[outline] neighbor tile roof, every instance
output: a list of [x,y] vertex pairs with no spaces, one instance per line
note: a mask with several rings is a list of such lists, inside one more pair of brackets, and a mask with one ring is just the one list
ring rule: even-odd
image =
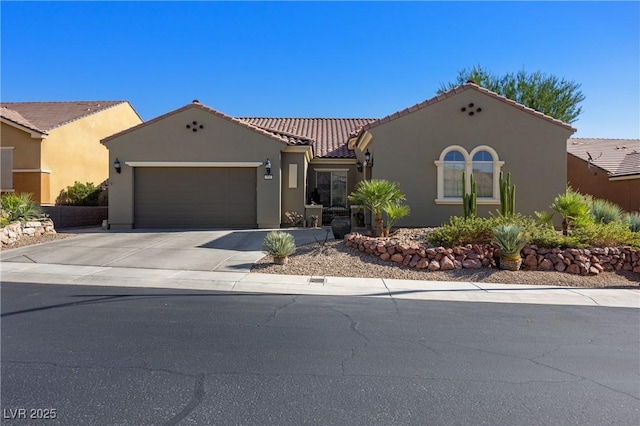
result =
[[592,159],[592,164],[608,172],[610,177],[616,177],[640,174],[640,139],[605,139],[571,138],[567,142],[567,152],[585,161],[589,162],[589,155]]
[[374,121],[364,126],[362,130],[365,131],[413,112],[429,106],[450,97],[467,90],[474,90],[488,95],[494,98],[545,120],[561,126],[570,130],[577,130],[568,124],[514,101],[473,83],[466,83],[432,98]]
[[239,119],[251,125],[268,131],[279,132],[298,138],[309,141],[313,147],[315,157],[324,158],[355,158],[355,153],[348,149],[347,143],[350,138],[355,136],[361,128],[376,119],[358,118],[275,118],[253,117],[244,117]]
[[1,102],[2,117],[21,125],[40,132],[45,133],[55,128],[127,101],[69,101],[67,102]]

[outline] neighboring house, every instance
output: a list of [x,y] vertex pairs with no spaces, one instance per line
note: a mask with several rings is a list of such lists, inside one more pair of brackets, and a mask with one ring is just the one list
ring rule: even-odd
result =
[[566,141],[575,130],[571,126],[470,83],[381,119],[233,118],[196,102],[102,140],[109,150],[110,163],[121,168],[110,167],[109,221],[112,228],[151,227],[244,227],[277,228],[285,221],[285,211],[317,212],[318,207],[310,205],[312,198],[326,208],[348,205],[347,197],[359,180],[381,178],[399,182],[413,211],[398,226],[435,226],[462,212],[462,172],[473,173],[478,183],[479,214],[485,215],[499,208],[498,176],[500,171],[512,172],[512,182],[517,185],[517,211],[527,214],[547,208],[566,187]]
[[141,123],[141,118],[127,101],[82,101],[78,102],[2,102],[0,110],[1,128],[0,135],[1,157],[1,192],[33,193],[35,201],[43,205],[53,205],[62,190],[76,181],[93,183],[99,185],[108,178],[108,152],[100,142],[101,139]]
[[640,139],[594,139],[572,138],[567,141],[567,164],[569,185],[580,192],[611,201],[629,212],[640,210]]

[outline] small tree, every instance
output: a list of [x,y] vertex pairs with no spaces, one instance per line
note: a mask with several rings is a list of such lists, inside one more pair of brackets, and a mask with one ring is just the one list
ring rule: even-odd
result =
[[377,237],[383,234],[383,220],[382,213],[387,206],[398,203],[405,200],[405,195],[399,188],[399,184],[395,182],[391,182],[386,180],[373,179],[359,182],[354,192],[349,195],[349,201],[354,204],[363,205],[373,213],[374,217],[374,221],[373,236]]
[[585,196],[574,190],[569,186],[564,194],[560,194],[555,198],[554,202],[551,206],[552,210],[562,215],[563,217],[562,227],[563,235],[568,235],[570,229],[577,224],[580,224],[591,220],[590,213],[590,203],[588,197]]
[[537,71],[529,73],[524,70],[499,76],[478,65],[471,68],[460,70],[454,81],[441,85],[436,93],[440,94],[471,81],[476,84],[526,106],[567,123],[574,123],[582,112],[580,105],[586,98],[580,90],[581,84]]

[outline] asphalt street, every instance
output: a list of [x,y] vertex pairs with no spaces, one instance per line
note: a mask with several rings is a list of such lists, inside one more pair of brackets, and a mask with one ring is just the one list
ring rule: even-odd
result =
[[[1,401],[3,424],[117,425],[198,424],[492,424],[640,424],[640,309],[599,307],[511,304],[241,293],[167,289],[48,285],[2,282]],[[42,420],[29,417],[53,413],[56,419]]]

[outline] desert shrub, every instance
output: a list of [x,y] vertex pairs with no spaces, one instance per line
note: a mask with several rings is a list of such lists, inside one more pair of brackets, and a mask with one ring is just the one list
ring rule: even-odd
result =
[[466,218],[458,216],[454,216],[446,223],[429,234],[429,241],[436,246],[451,247],[459,245],[474,244],[482,244],[491,242],[493,235],[493,229],[495,226],[492,219],[473,217]]
[[57,199],[56,204],[78,206],[94,206],[105,205],[107,204],[106,195],[106,190],[104,190],[100,187],[96,187],[92,182],[83,183],[76,181],[72,186],[67,186],[66,190],[61,191]]
[[591,214],[595,222],[600,223],[608,224],[608,223],[620,221],[622,217],[622,209],[617,205],[606,200],[600,199],[594,199],[591,206]]
[[640,234],[634,232],[629,229],[627,225],[619,222],[612,222],[607,224],[603,223],[594,223],[587,225],[578,227],[574,229],[572,236],[574,240],[573,242],[574,246],[593,247],[631,246],[636,247],[640,247]]
[[625,216],[624,218],[624,222],[629,228],[632,232],[640,232],[640,213],[638,212],[633,212],[635,213],[630,213]]
[[429,234],[428,238],[431,243],[438,246],[451,247],[458,245],[475,244],[488,244],[492,242],[494,237],[493,234],[494,228],[501,225],[517,225],[530,235],[534,235],[540,232],[549,232],[549,230],[539,225],[533,218],[519,214],[515,214],[511,217],[499,215],[492,215],[488,218],[470,217],[466,219],[464,217],[454,216],[446,223]]
[[7,193],[0,196],[3,221],[4,224],[16,221],[25,221],[33,219],[38,219],[42,217],[43,213],[39,205],[34,201],[31,193],[23,193],[19,194],[13,193]]
[[279,231],[272,231],[267,234],[263,243],[262,251],[275,258],[285,258],[293,254],[296,250],[294,237],[291,234]]

